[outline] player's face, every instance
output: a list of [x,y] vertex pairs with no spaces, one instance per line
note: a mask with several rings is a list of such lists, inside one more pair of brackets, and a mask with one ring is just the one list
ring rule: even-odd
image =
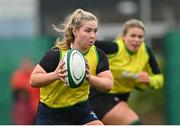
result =
[[82,51],[86,51],[87,50],[95,43],[97,35],[96,36],[97,30],[97,21],[93,20],[85,22],[84,23],[80,29],[76,30],[75,33],[75,39],[73,44],[75,44],[72,46],[78,47],[76,48]]
[[137,52],[141,44],[144,40],[144,31],[140,28],[136,27],[132,27],[128,29],[127,32],[123,37],[123,38],[125,42],[126,48],[128,48],[129,51],[133,52]]

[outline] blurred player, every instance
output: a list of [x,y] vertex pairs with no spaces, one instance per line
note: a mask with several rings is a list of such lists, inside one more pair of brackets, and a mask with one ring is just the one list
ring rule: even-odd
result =
[[118,36],[115,42],[96,42],[96,46],[100,48],[108,54],[110,69],[112,72],[115,80],[113,88],[109,93],[104,93],[100,92],[93,88],[92,88],[90,97],[91,105],[98,117],[102,120],[104,124],[112,125],[119,124],[125,125],[132,124],[142,124],[137,114],[128,106],[127,101],[130,94],[136,87],[143,90],[148,87],[153,89],[157,89],[163,86],[163,76],[160,71],[154,56],[150,48],[146,45],[144,41],[145,31],[144,25],[141,21],[134,19],[129,20],[124,24],[121,36]]
[[26,125],[26,124],[30,125],[34,124],[37,110],[37,108],[39,101],[39,88],[32,88],[29,83],[29,80],[34,67],[32,62],[31,59],[27,58],[23,58],[25,59],[22,59],[20,66],[13,74],[11,79],[13,93],[14,97],[13,112],[13,116],[12,121],[13,119],[13,124],[18,125]]

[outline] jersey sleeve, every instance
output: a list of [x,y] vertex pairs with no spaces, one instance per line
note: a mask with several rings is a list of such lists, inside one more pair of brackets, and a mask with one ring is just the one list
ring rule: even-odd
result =
[[157,60],[156,60],[154,55],[152,51],[149,47],[146,47],[149,57],[148,63],[146,67],[146,72],[147,70],[150,76],[150,86],[154,89],[158,89],[163,86],[164,80],[163,74],[161,72],[158,65]]
[[55,47],[55,48],[48,50],[42,58],[39,63],[39,64],[47,73],[52,72],[55,70],[58,65],[60,60],[59,57],[59,52],[60,54],[59,48]]
[[98,74],[104,71],[109,70],[109,64],[108,59],[106,55],[101,49],[97,48],[97,52],[99,59],[98,66],[97,64],[96,74]]
[[107,54],[113,54],[117,52],[118,50],[118,46],[116,42],[112,41],[96,41],[95,43],[96,47],[97,47],[102,50]]

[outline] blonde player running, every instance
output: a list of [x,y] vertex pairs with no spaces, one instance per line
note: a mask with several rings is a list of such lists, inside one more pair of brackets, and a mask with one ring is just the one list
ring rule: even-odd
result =
[[113,125],[118,124],[122,124],[126,125],[131,124],[142,124],[137,114],[128,106],[127,101],[130,93],[136,88],[145,89],[147,86],[153,89],[157,89],[163,86],[163,76],[160,71],[154,56],[150,48],[146,45],[144,41],[145,31],[144,26],[142,22],[138,20],[133,19],[127,21],[124,25],[121,36],[116,39],[115,42],[97,42],[96,45],[103,50],[108,54],[109,63],[110,65],[110,69],[112,72],[115,80],[114,85],[110,93],[103,93],[96,90],[92,88],[90,98],[91,104],[95,112],[98,116],[103,122],[105,124]]
[[[81,9],[77,9],[65,20],[64,25],[62,29],[55,27],[56,30],[64,33],[64,37],[62,40],[58,40],[56,46],[47,52],[38,65],[37,65],[32,73],[30,82],[33,87],[40,87],[40,102],[37,115],[36,124],[41,125],[77,125],[87,124],[88,125],[101,125],[102,123],[96,116],[89,105],[88,101],[89,93],[89,89],[90,85],[102,91],[107,91],[111,90],[113,83],[113,78],[110,70],[109,69],[108,59],[104,53],[93,45],[96,40],[96,34],[98,27],[98,22],[96,17],[92,13],[85,11]],[[76,49],[83,53],[88,63],[89,68],[88,73],[87,79],[81,87],[75,88],[71,88],[65,85],[64,79],[67,75],[65,74],[66,70],[62,68],[64,67],[64,62],[60,62],[64,55],[68,49]]]

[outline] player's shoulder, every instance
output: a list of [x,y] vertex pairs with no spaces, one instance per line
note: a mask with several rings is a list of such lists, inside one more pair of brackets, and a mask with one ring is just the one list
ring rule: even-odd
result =
[[98,55],[106,55],[104,51],[101,49],[95,46],[96,50]]
[[57,61],[55,60],[59,61],[60,56],[60,52],[58,48],[56,47],[52,47],[54,48],[48,49],[45,53],[45,54],[42,59],[42,61],[46,61],[44,62],[51,61]]
[[144,42],[144,44],[143,44],[146,51],[148,55],[150,55],[154,52],[152,52],[152,48]]
[[107,62],[108,62],[108,58],[105,52],[99,48],[97,46],[96,48],[99,61],[100,62],[104,63]]
[[59,48],[57,47],[53,47],[49,49],[48,49],[45,54],[47,56],[58,56],[60,52]]
[[48,50],[51,52],[60,52],[60,49],[57,47],[55,46],[51,48]]

